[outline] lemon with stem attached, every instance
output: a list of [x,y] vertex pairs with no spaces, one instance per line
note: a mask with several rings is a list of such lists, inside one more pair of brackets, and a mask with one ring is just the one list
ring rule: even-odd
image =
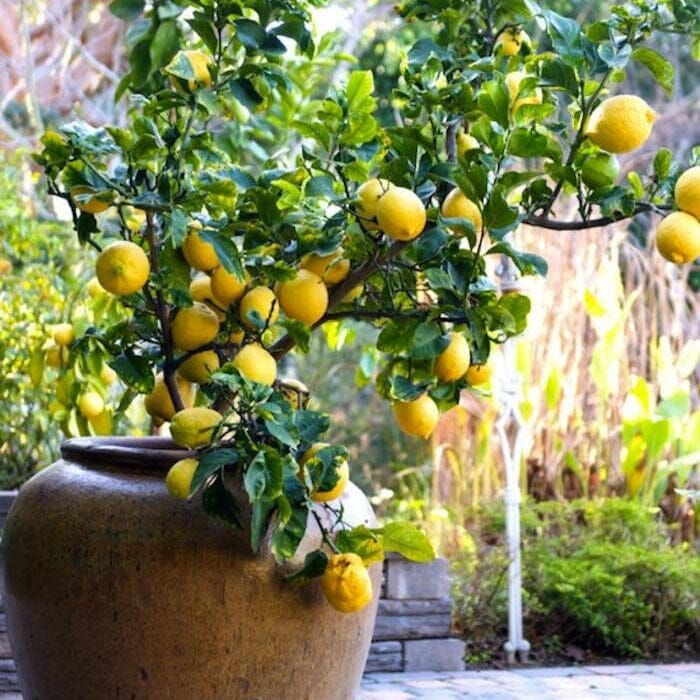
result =
[[171,435],[176,444],[182,447],[193,449],[210,445],[216,429],[221,422],[223,417],[218,411],[204,407],[193,407],[178,411],[172,418],[170,425]]
[[422,233],[427,219],[425,207],[420,198],[412,190],[402,187],[391,187],[378,201],[376,212],[379,228],[392,238],[402,241],[409,241],[414,239]]
[[691,214],[680,211],[669,214],[662,220],[657,229],[656,240],[657,249],[664,258],[676,264],[684,264],[692,262],[700,256],[700,222]]
[[176,348],[187,351],[196,349],[213,341],[217,336],[219,329],[219,320],[215,312],[203,303],[195,302],[191,307],[187,307],[178,311],[171,324],[171,333],[173,342]]
[[683,172],[676,182],[674,193],[675,202],[679,209],[700,219],[700,166],[696,165]]
[[270,288],[263,286],[259,286],[252,289],[243,296],[240,302],[239,311],[239,319],[242,325],[251,330],[257,328],[253,315],[254,313],[268,326],[274,324],[279,315],[279,304],[277,298],[274,293]]
[[470,364],[470,348],[468,343],[464,336],[456,332],[451,332],[449,345],[445,349],[436,359],[434,363],[433,370],[434,375],[440,380],[444,382],[453,382],[464,376],[468,369]]
[[287,317],[300,321],[311,326],[322,318],[328,307],[328,291],[321,278],[307,269],[300,269],[294,279],[278,285],[277,297],[281,308]]
[[439,420],[439,410],[435,402],[428,394],[424,393],[414,400],[408,401],[395,401],[392,406],[397,425],[406,434],[419,437],[425,440],[432,434]]
[[371,602],[373,595],[371,579],[362,559],[356,553],[342,553],[332,555],[321,578],[321,584],[326,598],[333,608],[341,612],[355,612],[362,609]]
[[657,115],[642,98],[635,95],[619,95],[605,99],[592,113],[585,128],[585,134],[590,141],[600,148],[611,153],[626,153],[637,149],[645,143],[650,135]]
[[393,185],[389,181],[377,178],[372,178],[360,186],[357,191],[357,197],[359,200],[359,204],[357,208],[357,215],[360,222],[367,230],[378,230],[379,226],[376,222],[377,208],[379,201],[383,196]]
[[239,371],[244,376],[250,380],[271,386],[275,381],[277,373],[277,365],[275,360],[271,354],[263,347],[258,343],[251,343],[241,348],[233,359],[232,363]]
[[441,213],[444,218],[462,218],[471,221],[477,233],[481,230],[483,223],[482,216],[478,205],[464,195],[459,188],[454,188],[446,197],[441,208]]
[[220,366],[220,362],[218,354],[213,350],[206,350],[190,356],[180,364],[178,371],[184,378],[198,384],[203,384],[209,381],[211,375],[218,370]]
[[193,478],[198,466],[198,460],[194,458],[185,458],[174,463],[166,475],[166,486],[170,494],[177,499],[184,500],[190,497],[190,490]]
[[96,262],[96,276],[100,284],[106,291],[119,296],[132,294],[141,290],[148,280],[150,272],[150,263],[144,250],[137,245],[129,241],[117,241],[106,247],[98,256]]

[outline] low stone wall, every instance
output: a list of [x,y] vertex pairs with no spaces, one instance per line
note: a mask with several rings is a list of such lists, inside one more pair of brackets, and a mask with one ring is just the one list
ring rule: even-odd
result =
[[366,667],[366,672],[385,671],[455,671],[464,669],[464,643],[451,635],[451,617],[452,603],[449,596],[450,588],[447,560],[440,558],[428,564],[417,564],[396,556],[389,555],[384,563],[384,580],[373,639]]

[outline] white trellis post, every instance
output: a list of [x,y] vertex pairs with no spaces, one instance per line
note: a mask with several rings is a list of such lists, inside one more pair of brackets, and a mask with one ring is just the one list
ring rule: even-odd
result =
[[[501,410],[495,425],[504,461],[506,480],[504,499],[506,511],[506,537],[509,561],[508,576],[508,620],[509,636],[504,648],[509,663],[514,663],[517,655],[521,662],[527,661],[530,644],[523,636],[521,562],[520,506],[521,496],[519,483],[524,422],[519,407],[522,390],[522,381],[516,365],[514,340],[510,339],[503,344],[503,369],[497,392]],[[495,274],[500,278],[500,289],[502,293],[514,292],[522,288],[518,273],[511,259],[503,255]]]

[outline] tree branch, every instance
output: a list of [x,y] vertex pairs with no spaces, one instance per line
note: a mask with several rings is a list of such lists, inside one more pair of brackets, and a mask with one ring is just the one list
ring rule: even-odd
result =
[[572,231],[592,229],[601,227],[633,217],[641,213],[653,211],[659,213],[664,213],[670,210],[670,205],[656,205],[646,202],[639,202],[636,207],[633,213],[628,215],[621,212],[616,213],[610,216],[593,219],[578,221],[557,221],[545,216],[538,216],[531,214],[521,223],[541,228],[560,231]]

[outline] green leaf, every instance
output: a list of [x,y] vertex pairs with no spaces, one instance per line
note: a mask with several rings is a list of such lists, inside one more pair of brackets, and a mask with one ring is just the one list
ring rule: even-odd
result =
[[654,50],[646,46],[638,46],[632,53],[632,58],[650,71],[657,82],[665,91],[669,97],[672,95],[673,88],[674,69],[672,63]]
[[328,562],[328,557],[322,550],[314,550],[306,555],[303,567],[300,571],[285,578],[290,583],[298,584],[308,582],[314,578],[321,576],[325,572]]
[[274,502],[268,499],[261,499],[252,503],[251,516],[251,548],[254,553],[258,552],[262,540],[266,531],[270,516],[275,506]]
[[306,506],[293,507],[291,515],[284,524],[280,521],[271,539],[271,550],[278,562],[281,562],[288,559],[294,555],[305,532],[309,512]]
[[366,567],[373,563],[380,562],[384,559],[384,548],[382,544],[382,537],[371,530],[365,525],[360,525],[348,530],[343,530],[338,533],[336,540],[336,544],[342,553],[352,552],[361,557]]
[[236,464],[238,460],[238,453],[235,449],[227,448],[217,448],[203,453],[198,459],[198,465],[193,477],[190,487],[190,494],[194,493],[215,473],[228,466]]
[[184,241],[187,234],[187,218],[181,209],[173,209],[168,217],[166,217],[165,228],[166,234],[170,236],[172,241],[172,245],[176,248],[180,247]]
[[515,293],[511,293],[502,296],[499,300],[498,304],[507,309],[515,321],[515,334],[520,334],[527,328],[527,317],[531,309],[531,302],[528,296]]
[[390,523],[374,532],[382,535],[382,542],[385,551],[395,551],[411,561],[420,562],[430,562],[436,557],[432,546],[424,533],[414,526],[406,522],[397,521]]
[[207,514],[220,520],[225,524],[240,531],[243,527],[240,518],[240,514],[236,503],[231,493],[226,486],[220,474],[202,490],[202,500],[203,508]]
[[381,352],[392,353],[400,353],[406,351],[409,347],[413,337],[419,324],[418,319],[392,319],[384,326],[377,339],[376,346]]
[[244,486],[252,503],[259,500],[265,495],[269,483],[271,479],[271,475],[269,470],[264,452],[259,452],[249,464],[245,472],[244,479]]
[[271,436],[278,440],[282,444],[292,448],[296,448],[299,442],[298,436],[291,425],[286,425],[274,419],[266,419],[264,422],[267,430]]
[[245,274],[238,249],[232,240],[216,230],[205,229],[199,232],[199,237],[213,246],[220,263],[228,272],[236,276],[239,281],[245,279]]
[[124,352],[108,362],[109,366],[114,370],[122,381],[128,386],[134,389],[140,393],[148,393],[154,388],[154,382],[151,364],[147,358],[135,355],[129,352]]
[[156,70],[166,65],[177,52],[179,47],[180,35],[176,21],[172,20],[168,20],[163,22],[159,25],[154,37],[150,46],[150,52],[152,69]]
[[506,228],[514,224],[518,217],[518,213],[517,209],[510,207],[499,187],[494,189],[483,210],[484,225],[489,230],[497,230]]
[[504,128],[508,128],[509,124],[509,114],[510,98],[508,89],[502,77],[501,75],[497,79],[485,82],[482,86],[478,96],[478,104],[482,111],[491,119]]
[[315,411],[302,409],[295,412],[293,419],[300,438],[303,442],[310,443],[316,442],[320,436],[326,432],[330,425],[330,419],[328,415]]
[[285,319],[282,324],[293,341],[299,350],[304,353],[308,353],[310,345],[311,329],[308,325],[300,321],[293,319]]
[[448,336],[443,335],[441,330],[436,324],[426,323],[421,323],[417,328],[413,336],[410,351],[411,358],[418,360],[431,359],[438,356],[449,344],[449,340]]
[[371,71],[351,71],[346,91],[348,113],[353,114],[359,113],[368,114],[372,112],[374,108],[374,99],[372,95],[374,88],[373,76]]
[[264,102],[263,98],[255,88],[252,82],[248,79],[240,76],[239,78],[231,79],[228,84],[232,94],[240,103],[249,109],[254,109]]
[[402,402],[406,402],[415,400],[425,392],[425,387],[420,385],[415,385],[406,377],[399,375],[395,375],[391,377],[391,393],[394,398]]
[[332,199],[335,195],[332,178],[327,175],[311,177],[307,182],[305,188],[305,193],[311,197],[322,197]]
[[128,21],[135,19],[138,16],[143,13],[145,5],[145,0],[114,0],[109,4],[109,9],[111,13],[120,19]]
[[653,162],[654,173],[659,180],[665,179],[669,174],[672,162],[672,155],[670,150],[666,148],[661,148],[655,155]]
[[248,19],[239,19],[233,23],[235,27],[237,40],[247,48],[258,49],[264,44],[267,36],[263,27],[258,23]]

